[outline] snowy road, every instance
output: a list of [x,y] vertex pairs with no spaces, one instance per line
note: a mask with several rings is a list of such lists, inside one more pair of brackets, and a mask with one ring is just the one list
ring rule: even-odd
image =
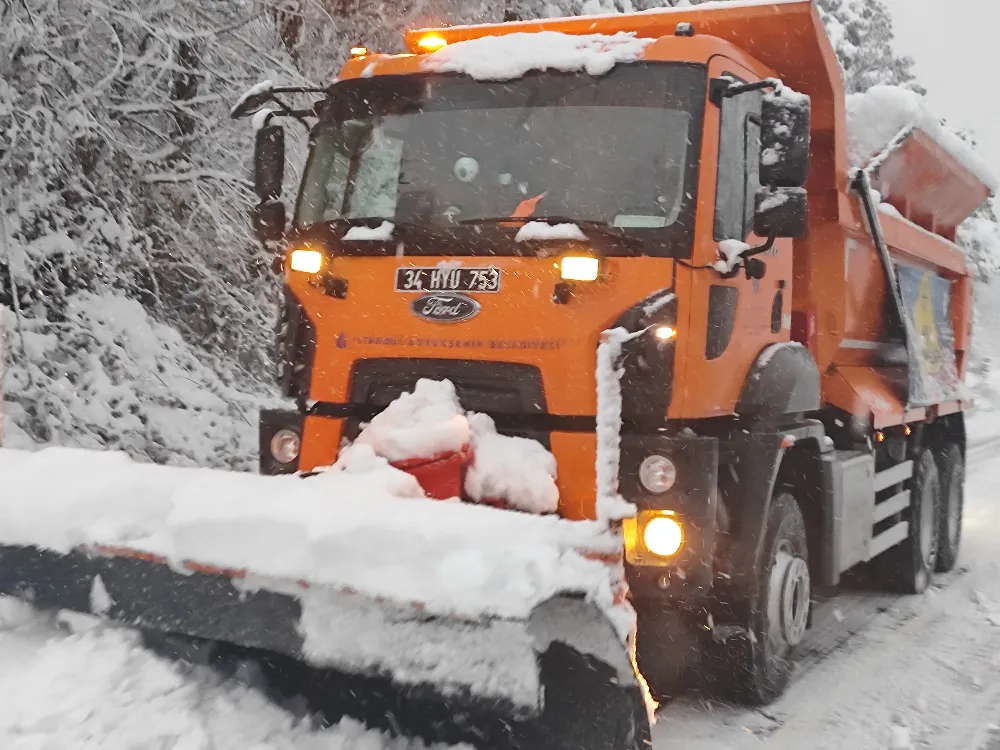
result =
[[687,697],[661,710],[654,732],[655,750],[743,750],[747,748],[831,750],[885,750],[889,748],[928,747],[937,750],[1000,750],[1000,621],[1000,442],[990,439],[970,451],[966,503],[966,521],[962,555],[955,573],[938,577],[935,587],[922,597],[897,598],[869,591],[846,591],[820,607],[794,685],[784,698],[762,711],[748,711]]
[[[763,711],[746,711],[689,697],[662,709],[654,730],[655,750],[743,750],[750,748],[830,750],[885,750],[889,748],[924,747],[943,750],[1000,750],[1000,638],[1000,504],[995,501],[1000,480],[1000,442],[991,439],[970,452],[966,531],[959,571],[939,579],[935,588],[924,597],[900,599],[862,590],[848,591],[821,605],[794,687],[785,698]],[[130,634],[119,629],[92,628],[86,618],[61,623],[0,599],[0,746],[7,750],[244,750],[378,750],[403,747],[352,725],[320,733],[296,726],[291,717],[239,683],[220,684],[212,675],[198,671],[186,675],[140,648]]]

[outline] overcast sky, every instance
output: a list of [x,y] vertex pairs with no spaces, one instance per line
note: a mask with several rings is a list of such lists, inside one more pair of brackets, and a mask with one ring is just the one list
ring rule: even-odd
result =
[[897,52],[911,56],[916,61],[915,72],[919,80],[928,90],[928,100],[935,113],[957,126],[972,128],[975,132],[979,151],[996,172],[1000,174],[1000,91],[991,83],[1000,39],[1000,0],[883,0],[893,14]]

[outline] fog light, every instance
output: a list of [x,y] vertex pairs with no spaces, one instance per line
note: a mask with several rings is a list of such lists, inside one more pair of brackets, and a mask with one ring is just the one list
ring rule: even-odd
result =
[[648,521],[643,530],[643,544],[650,552],[661,557],[668,557],[674,555],[680,548],[683,542],[683,532],[679,523],[671,517],[665,516],[657,516]]
[[299,456],[301,447],[301,439],[297,432],[290,429],[283,429],[274,434],[270,442],[270,448],[273,458],[281,464],[289,464],[296,460]]
[[655,494],[661,494],[672,488],[676,482],[677,474],[676,466],[669,458],[659,455],[650,455],[641,463],[639,470],[639,481],[648,492]]
[[321,270],[323,263],[323,256],[321,252],[315,250],[305,249],[295,249],[290,256],[290,268],[295,271],[311,274],[316,274]]
[[561,279],[571,281],[594,281],[599,277],[600,269],[600,263],[598,258],[590,256],[565,256],[560,263]]

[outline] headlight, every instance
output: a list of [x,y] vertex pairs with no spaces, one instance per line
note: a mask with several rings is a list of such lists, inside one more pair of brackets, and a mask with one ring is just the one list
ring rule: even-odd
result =
[[639,479],[642,486],[649,492],[655,494],[661,494],[672,488],[676,482],[677,474],[676,466],[669,458],[654,454],[646,458],[639,467]]
[[560,265],[561,279],[569,281],[594,281],[600,276],[600,262],[598,258],[584,255],[580,256],[574,255],[568,255],[562,258]]
[[652,553],[661,557],[668,557],[674,555],[680,548],[683,542],[683,532],[679,523],[671,517],[665,516],[656,516],[648,521],[643,530],[643,546]]
[[323,264],[323,254],[319,251],[308,249],[297,249],[291,252],[289,262],[290,268],[295,271],[311,274],[319,273]]
[[288,429],[280,429],[272,438],[270,442],[270,448],[273,458],[281,464],[289,464],[298,458],[301,447],[301,438],[295,431]]

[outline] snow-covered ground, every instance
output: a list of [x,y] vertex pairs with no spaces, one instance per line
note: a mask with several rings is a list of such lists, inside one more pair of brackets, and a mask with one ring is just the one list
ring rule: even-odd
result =
[[143,649],[133,634],[123,630],[96,626],[96,622],[80,616],[60,621],[37,614],[13,600],[0,600],[0,747],[9,750],[419,750],[423,745],[390,740],[351,721],[325,731],[314,731],[270,703],[262,695],[236,681],[222,682],[204,667],[186,672]]
[[966,520],[961,557],[955,573],[938,577],[935,587],[922,597],[896,598],[861,589],[845,591],[818,609],[814,631],[807,640],[798,678],[784,698],[760,711],[748,711],[690,697],[662,709],[654,733],[655,750],[741,750],[752,748],[831,750],[885,750],[889,748],[929,747],[935,750],[997,750],[996,724],[1000,721],[1000,547],[997,543],[1000,518],[996,489],[1000,476],[1000,441],[1000,419],[988,413],[972,421],[972,434],[990,435],[970,450],[966,502]]
[[[970,432],[978,446],[970,450],[965,537],[958,571],[938,579],[937,586],[923,597],[897,598],[852,587],[820,605],[795,684],[786,697],[762,711],[748,711],[689,696],[661,709],[654,731],[654,750],[741,750],[759,747],[822,750],[878,750],[927,747],[943,750],[997,750],[1000,746],[1000,553],[1000,505],[993,500],[1000,473],[1000,415],[984,414],[971,421]],[[96,625],[86,618],[61,619],[40,615],[11,600],[0,600],[0,748],[15,750],[65,750],[83,748],[110,750],[301,750],[401,750],[408,747],[349,723],[326,731],[313,731],[239,682],[221,682],[203,670],[184,670],[145,651],[130,632]]]

